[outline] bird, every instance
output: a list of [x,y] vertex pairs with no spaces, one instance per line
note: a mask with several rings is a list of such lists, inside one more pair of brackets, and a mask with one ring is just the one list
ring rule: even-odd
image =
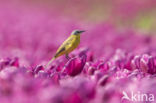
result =
[[80,43],[80,34],[81,34],[86,31],[82,30],[74,30],[71,34],[62,44],[58,49],[53,57],[48,63],[46,66],[46,67],[50,65],[48,64],[50,64],[57,58],[63,55],[65,55],[68,60],[70,59],[68,55],[68,54],[78,47],[78,46]]

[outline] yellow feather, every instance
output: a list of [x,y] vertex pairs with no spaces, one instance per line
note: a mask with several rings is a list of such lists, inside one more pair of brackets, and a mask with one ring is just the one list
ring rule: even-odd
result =
[[55,60],[54,56],[48,63],[46,66],[46,69],[49,65],[50,64]]

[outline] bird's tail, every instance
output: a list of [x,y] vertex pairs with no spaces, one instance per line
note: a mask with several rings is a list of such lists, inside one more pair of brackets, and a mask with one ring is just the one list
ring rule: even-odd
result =
[[51,64],[55,59],[55,57],[54,57],[47,63],[46,68],[50,65],[48,64]]

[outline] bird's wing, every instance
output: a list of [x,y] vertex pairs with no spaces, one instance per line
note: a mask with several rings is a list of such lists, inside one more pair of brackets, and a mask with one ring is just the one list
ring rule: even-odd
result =
[[67,40],[65,40],[61,46],[60,46],[55,55],[56,56],[62,52],[66,51],[68,48],[72,46],[72,42],[74,41],[74,37],[70,36]]

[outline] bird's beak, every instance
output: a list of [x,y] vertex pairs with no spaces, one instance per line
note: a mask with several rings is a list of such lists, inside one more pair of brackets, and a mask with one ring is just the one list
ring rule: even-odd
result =
[[80,31],[80,33],[86,32],[84,31]]

